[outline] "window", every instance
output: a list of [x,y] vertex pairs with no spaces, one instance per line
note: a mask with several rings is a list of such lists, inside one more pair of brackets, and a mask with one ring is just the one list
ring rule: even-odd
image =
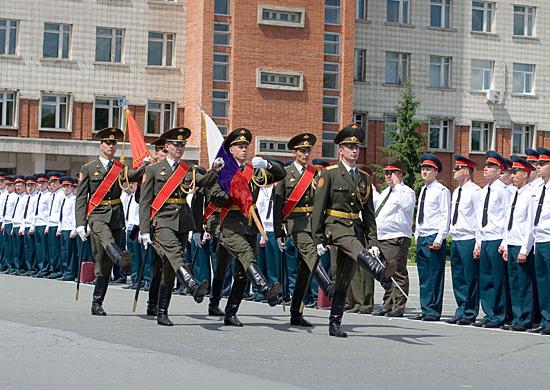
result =
[[45,129],[58,130],[69,129],[70,110],[69,103],[71,98],[67,95],[42,95],[41,100],[40,128]]
[[0,19],[0,55],[16,55],[17,33],[18,22],[15,20]]
[[481,32],[493,32],[494,5],[494,2],[482,1],[472,1],[472,31]]
[[122,112],[117,98],[95,98],[94,103],[94,131],[100,130],[107,127],[121,127],[121,116]]
[[430,87],[443,88],[450,88],[451,82],[450,75],[451,69],[451,57],[430,56]]
[[399,128],[397,126],[397,117],[398,116],[389,114],[385,116],[384,131],[384,148],[388,147],[393,141],[392,137],[392,133],[394,133],[399,132]]
[[105,62],[122,63],[122,54],[124,39],[124,29],[119,29],[100,27],[96,27],[96,55],[95,60],[99,62]]
[[0,127],[15,127],[16,105],[16,92],[0,92]]
[[224,15],[229,15],[230,13],[230,0],[214,0],[214,12],[215,14]]
[[215,22],[214,25],[214,44],[217,45],[221,45],[226,46],[230,45],[230,25],[226,23],[219,22]]
[[71,34],[71,26],[66,24],[49,23],[45,23],[44,28],[43,53],[43,57],[46,58],[69,59],[69,55]]
[[451,0],[431,0],[430,27],[446,28],[450,28],[451,6]]
[[224,118],[228,117],[229,99],[229,94],[227,90],[213,90],[212,101],[212,117]]
[[287,147],[288,141],[284,141],[264,139],[259,139],[258,142],[259,150],[257,150],[261,153],[267,153],[286,154],[290,154],[291,152]]
[[518,94],[533,94],[534,84],[535,65],[529,64],[513,63],[513,93]]
[[409,0],[387,0],[387,22],[407,24],[409,23]]
[[325,0],[325,24],[340,25],[341,23],[340,17],[341,9],[341,0]]
[[304,17],[305,11],[303,8],[297,8],[274,6],[268,6],[260,5],[258,9],[258,23],[260,24],[275,25],[289,27],[304,27],[305,25]]
[[257,69],[257,87],[259,88],[278,89],[299,91],[303,90],[303,85],[302,81],[303,77],[303,72],[280,71],[276,70],[269,70]]
[[155,32],[149,32],[148,37],[148,52],[147,65],[154,66],[165,66],[169,67],[173,66],[174,46],[175,34],[171,33]]
[[452,120],[448,119],[433,118],[429,120],[429,148],[432,149],[446,150],[450,149],[451,138],[452,130]]
[[174,127],[175,113],[175,103],[166,102],[150,101],[147,103],[146,122],[146,134],[160,134]]
[[535,134],[535,127],[532,125],[528,125],[514,124],[512,134],[512,154],[525,154],[525,148],[532,148]]
[[323,123],[338,123],[338,119],[339,97],[325,96],[323,98]]
[[514,36],[522,36],[533,37],[535,34],[535,17],[536,11],[535,7],[518,6],[514,6]]
[[494,148],[493,141],[493,123],[489,122],[472,122],[471,128],[470,141],[470,152],[485,152]]
[[324,54],[327,55],[339,55],[340,53],[340,35],[337,33],[325,33],[324,36]]
[[335,159],[336,157],[336,144],[334,143],[334,139],[337,133],[333,132],[327,132],[323,131],[322,134],[322,157],[324,158]]
[[361,82],[366,82],[366,49],[355,49],[355,60],[354,77],[354,81]]
[[409,68],[409,53],[386,52],[386,57],[385,82],[389,84],[403,85],[408,78]]
[[213,58],[213,81],[229,81],[229,55],[225,54],[218,53],[214,53]]
[[356,20],[367,20],[368,12],[368,0],[356,0]]
[[471,90],[476,91],[486,91],[491,89],[493,78],[494,61],[486,60],[472,60],[471,65]]
[[324,89],[335,90],[339,90],[339,64],[335,63],[324,63],[324,74],[323,85]]
[[228,133],[228,127],[225,125],[217,125],[218,128],[220,132],[223,136],[226,136]]
[[361,126],[365,133],[365,139],[363,144],[365,145],[367,144],[368,128],[367,115],[366,113],[354,112],[353,115],[353,123],[357,124],[357,125]]

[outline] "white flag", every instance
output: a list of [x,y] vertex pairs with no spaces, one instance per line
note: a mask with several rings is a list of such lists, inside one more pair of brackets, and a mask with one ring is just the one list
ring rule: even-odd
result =
[[201,109],[201,111],[203,122],[203,136],[206,140],[206,145],[208,154],[209,162],[209,166],[212,166],[214,160],[218,152],[224,141],[224,137],[213,120],[205,111]]

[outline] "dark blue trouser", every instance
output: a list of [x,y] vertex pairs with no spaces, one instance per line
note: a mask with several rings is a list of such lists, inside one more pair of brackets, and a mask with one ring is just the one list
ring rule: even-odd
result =
[[3,225],[4,229],[3,235],[4,251],[2,260],[4,268],[6,268],[11,271],[15,270],[14,269],[13,264],[13,248],[12,244],[11,233],[14,226],[10,223]]
[[35,238],[36,253],[39,275],[46,275],[50,273],[50,267],[47,236],[44,233],[46,226],[36,226],[34,234]]
[[445,253],[445,241],[439,250],[428,249],[428,245],[433,243],[436,237],[435,233],[434,235],[423,237],[419,237],[417,241],[416,257],[420,288],[420,303],[423,316],[428,316],[440,318],[442,310],[444,283]]
[[505,321],[506,315],[506,298],[505,269],[506,265],[498,251],[502,240],[491,240],[489,241],[482,241],[480,259],[480,298],[482,308],[485,314],[484,321],[502,325]]
[[134,240],[130,238],[131,229],[126,229],[126,249],[132,253],[131,266],[131,276],[130,274],[131,283],[134,284],[137,282],[140,264],[142,259],[143,254],[143,250],[138,240]]
[[48,229],[47,240],[48,238],[48,251],[51,269],[52,273],[58,276],[61,276],[63,272],[62,268],[61,259],[61,237],[56,235],[58,228],[57,226],[49,226]]
[[63,275],[64,279],[70,280],[74,280],[77,275],[78,265],[77,238],[70,238],[71,230],[61,230],[61,254],[62,268],[64,271]]
[[25,259],[24,236],[19,234],[20,227],[14,227],[12,230],[12,237],[11,235],[12,243],[12,268],[18,273],[25,272],[28,270],[26,266]]
[[4,263],[4,258],[3,260],[4,252],[4,239],[3,234],[4,233],[0,232],[0,271],[2,271],[6,268],[7,268]]
[[454,295],[457,303],[457,308],[455,312],[455,318],[463,318],[474,322],[479,312],[479,262],[473,259],[473,251],[475,247],[475,239],[470,240],[453,240],[451,244],[451,269]]
[[540,309],[542,318],[541,321],[541,326],[545,329],[550,329],[550,242],[535,243],[535,269],[538,288],[538,293]]
[[514,246],[508,245],[508,259],[507,263],[510,287],[510,294],[513,318],[512,325],[519,325],[528,328],[532,326],[533,322],[533,291],[532,287],[535,279],[534,262],[534,255],[532,251],[527,257],[526,263],[518,263],[517,259],[521,248],[520,246]]
[[297,251],[293,241],[291,237],[287,237],[285,243],[285,251],[283,271],[287,275],[282,275],[282,279],[285,283],[283,285],[285,288],[283,292],[285,298],[289,298],[293,293],[296,282],[297,270]]
[[211,279],[211,270],[210,259],[212,254],[210,245],[209,241],[200,247],[197,247],[193,240],[190,247],[194,257],[196,249],[198,251],[192,273],[195,278],[200,284],[203,280],[207,280],[210,287]]
[[37,265],[36,248],[34,235],[29,235],[30,228],[26,227],[24,231],[24,238],[25,256],[25,260],[28,271],[35,273],[37,272]]

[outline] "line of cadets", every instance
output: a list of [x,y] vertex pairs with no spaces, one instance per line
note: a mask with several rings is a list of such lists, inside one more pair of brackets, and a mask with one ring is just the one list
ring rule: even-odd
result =
[[[101,157],[82,167],[97,188],[81,188],[81,204],[75,223],[73,181],[55,174],[4,178],[7,189],[0,196],[2,231],[2,266],[10,273],[35,274],[74,280],[76,269],[76,242],[85,242],[91,233],[96,263],[96,281],[91,314],[105,315],[102,305],[113,263],[131,272],[134,285],[144,245],[154,266],[145,268],[150,285],[147,315],[156,315],[159,325],[172,325],[167,313],[175,277],[200,303],[210,286],[209,315],[223,316],[226,326],[243,326],[236,314],[250,279],[258,294],[273,306],[281,301],[280,281],[256,265],[258,230],[249,218],[245,218],[216,180],[224,164],[218,159],[210,172],[181,161],[189,129],[177,128],[166,132],[155,143],[158,162],[129,174],[134,183],[142,181],[141,189],[135,184],[121,196],[116,181],[91,212],[88,203],[110,172],[117,140],[123,135],[117,128],[99,132]],[[449,323],[550,334],[550,208],[545,193],[550,175],[550,150],[526,150],[527,159],[514,155],[511,162],[493,151],[487,152],[484,170],[485,187],[481,188],[472,181],[474,161],[455,155],[454,180],[458,186],[452,193],[436,179],[444,168],[436,155],[424,154],[421,159],[422,186],[416,212],[416,260],[419,274],[421,313],[411,319],[438,322],[442,311],[446,237],[451,236],[451,269],[457,309]],[[403,317],[409,285],[406,265],[415,205],[415,192],[403,183],[404,163],[387,157],[382,162],[387,188],[378,195],[367,173],[355,166],[364,131],[354,124],[342,129],[334,141],[339,145],[339,163],[322,169],[312,167],[308,160],[316,140],[313,134],[298,134],[288,142],[296,160],[283,168],[280,163],[255,157],[247,164],[247,149],[253,135],[246,129],[238,129],[229,134],[223,146],[242,168],[256,203],[261,188],[274,186],[268,203],[272,209],[272,235],[282,252],[292,241],[297,252],[297,271],[290,312],[292,325],[311,327],[303,315],[303,302],[313,278],[332,301],[328,334],[338,337],[346,337],[340,326],[349,289],[356,306],[349,311],[371,313],[373,305],[374,278],[386,289],[381,309],[373,314],[394,317]],[[193,247],[212,259],[214,273],[212,281],[196,280],[183,262],[189,232],[193,232]],[[219,306],[232,258],[237,259],[234,280],[224,312]],[[318,262],[330,248],[332,280]],[[94,228],[89,223],[100,210],[110,215]],[[120,249],[123,235],[129,238],[127,247],[134,252],[130,268],[129,253]],[[183,174],[172,187],[165,187],[176,172]],[[97,245],[108,249],[98,262]],[[485,316],[476,323],[480,301]],[[185,198],[193,191],[192,211]],[[124,217],[113,227],[114,215]],[[42,195],[50,201],[48,209]]]

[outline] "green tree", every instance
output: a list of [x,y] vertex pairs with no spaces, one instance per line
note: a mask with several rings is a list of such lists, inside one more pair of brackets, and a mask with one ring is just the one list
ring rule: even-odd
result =
[[397,121],[390,130],[389,135],[391,142],[384,150],[384,155],[398,159],[406,165],[407,170],[404,176],[404,183],[418,192],[422,185],[422,181],[420,175],[420,157],[423,153],[426,143],[426,136],[418,130],[422,122],[415,119],[416,112],[420,105],[420,103],[413,91],[411,81],[407,81],[404,90],[396,107],[397,117]]

